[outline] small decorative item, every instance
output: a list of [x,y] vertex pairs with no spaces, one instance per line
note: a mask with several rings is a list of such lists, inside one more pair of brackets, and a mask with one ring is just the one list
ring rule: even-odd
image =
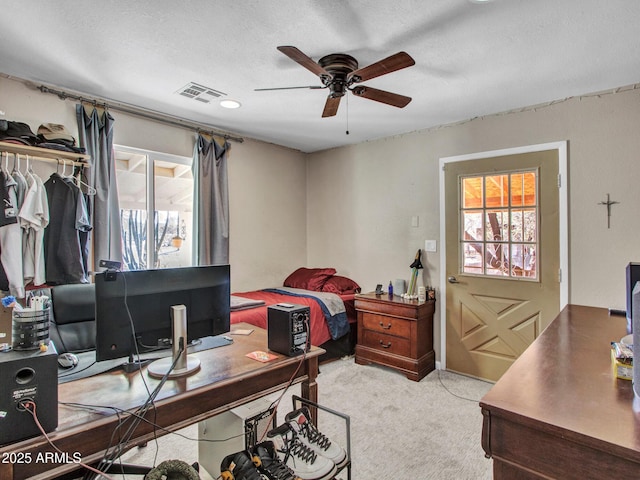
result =
[[605,201],[599,202],[599,205],[605,205],[607,208],[607,228],[610,228],[611,208],[611,206],[615,204],[619,204],[621,202],[615,201],[611,201],[610,199],[610,195],[611,194],[607,193],[607,200]]
[[401,296],[405,293],[406,287],[406,283],[404,279],[395,279],[394,284],[393,282],[394,294],[397,295]]
[[407,292],[406,294],[402,295],[403,298],[412,299],[416,299],[418,296],[416,292],[416,286],[417,288],[419,270],[424,268],[421,262],[421,249],[418,249],[415,258],[410,267],[412,269],[411,276]]

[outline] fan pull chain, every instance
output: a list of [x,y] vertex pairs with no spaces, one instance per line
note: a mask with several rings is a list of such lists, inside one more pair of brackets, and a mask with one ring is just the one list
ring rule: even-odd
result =
[[346,101],[346,135],[349,135],[349,96],[347,95],[345,95]]

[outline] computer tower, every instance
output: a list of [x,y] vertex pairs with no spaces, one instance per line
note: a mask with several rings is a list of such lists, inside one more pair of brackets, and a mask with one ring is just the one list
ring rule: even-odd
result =
[[35,351],[13,351],[0,353],[0,446],[42,434],[30,412],[26,411],[22,402],[30,400],[36,404],[37,417],[46,433],[54,431],[58,424],[58,375],[57,352],[51,347],[47,352]]
[[269,350],[290,356],[295,356],[304,353],[310,349],[310,310],[308,306],[303,306],[285,303],[281,303],[267,307],[267,316],[268,346]]
[[276,427],[276,419],[272,402],[265,398],[261,398],[252,402],[240,406],[206,420],[202,421],[198,424],[198,432],[199,436],[198,449],[199,464],[207,471],[212,478],[218,478],[220,474],[220,464],[226,456],[246,449],[250,449],[257,443],[266,440],[266,432]]

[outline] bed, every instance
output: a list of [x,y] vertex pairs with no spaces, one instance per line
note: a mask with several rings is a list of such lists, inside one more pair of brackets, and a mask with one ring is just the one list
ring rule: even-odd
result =
[[344,276],[336,275],[336,270],[332,268],[307,268],[301,267],[288,276],[281,286],[252,291],[234,292],[231,297],[231,324],[246,323],[267,329],[267,306],[283,303],[310,306],[310,316],[311,343],[324,349],[328,352],[321,357],[321,361],[352,354],[355,346],[357,321],[354,303],[356,293],[360,293],[360,287],[356,282]]

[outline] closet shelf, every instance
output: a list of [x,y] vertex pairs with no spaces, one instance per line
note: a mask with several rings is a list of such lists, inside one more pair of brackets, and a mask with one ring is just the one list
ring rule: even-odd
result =
[[50,162],[57,162],[61,160],[67,163],[71,162],[75,165],[79,166],[88,165],[91,157],[89,155],[57,150],[16,144],[0,141],[0,152],[23,155],[28,155],[31,159]]

